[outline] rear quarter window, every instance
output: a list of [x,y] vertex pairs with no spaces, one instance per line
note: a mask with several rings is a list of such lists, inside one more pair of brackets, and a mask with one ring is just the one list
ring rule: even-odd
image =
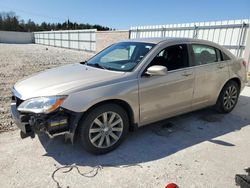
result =
[[226,54],[222,51],[221,52],[223,61],[231,60],[231,58]]

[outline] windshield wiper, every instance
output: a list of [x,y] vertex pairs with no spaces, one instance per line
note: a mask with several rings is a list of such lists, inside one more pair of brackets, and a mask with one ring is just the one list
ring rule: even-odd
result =
[[94,63],[96,64],[88,64],[86,65],[93,66],[103,69],[108,70],[107,67],[105,67],[99,63]]
[[83,61],[79,63],[82,64],[83,64],[83,65],[88,63],[86,62],[88,61]]
[[84,62],[80,62],[80,64],[85,65],[92,66],[104,69],[108,69],[107,68],[103,66],[98,63],[94,64],[87,64],[87,61],[82,61]]

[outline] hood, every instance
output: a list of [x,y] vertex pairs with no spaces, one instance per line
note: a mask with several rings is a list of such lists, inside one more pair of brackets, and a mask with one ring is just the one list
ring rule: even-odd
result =
[[34,75],[24,79],[20,81],[15,84],[14,89],[18,96],[23,100],[36,97],[45,96],[61,95],[68,94],[76,90],[87,89],[101,85],[109,81],[123,77],[125,73],[106,70],[88,66],[77,63],[78,64],[73,64],[51,69]]

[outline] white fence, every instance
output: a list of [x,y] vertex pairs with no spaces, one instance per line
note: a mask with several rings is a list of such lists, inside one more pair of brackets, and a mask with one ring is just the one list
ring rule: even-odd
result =
[[33,33],[29,32],[20,32],[4,31],[0,31],[0,43],[15,43],[19,44],[32,43],[34,42],[34,38]]
[[130,34],[130,38],[134,39],[137,38],[141,38],[164,37],[178,37],[195,38],[209,40],[224,46],[230,50],[233,54],[239,57],[243,57],[250,62],[250,30],[249,28],[250,20],[232,20],[228,21],[206,22],[193,23],[179,24],[159,25],[153,26],[145,26],[131,27]]
[[96,48],[96,29],[90,29],[88,30],[68,30],[56,31],[52,31],[34,32],[34,35],[35,43],[40,44],[58,47],[65,48],[80,50],[91,52],[95,52]]
[[[217,22],[200,22],[196,23],[176,24],[160,25],[152,26],[145,26],[131,27],[130,32],[130,39],[140,38],[163,37],[180,37],[195,38],[209,40],[224,46],[230,50],[234,54],[239,57],[244,57],[250,64],[250,20],[246,19],[244,20],[216,21]],[[96,52],[96,43],[101,42],[96,40],[96,29],[91,29],[89,30],[73,30],[53,31],[35,32],[34,37],[35,43],[40,44],[49,45],[58,47],[67,48],[86,51],[92,52]]]

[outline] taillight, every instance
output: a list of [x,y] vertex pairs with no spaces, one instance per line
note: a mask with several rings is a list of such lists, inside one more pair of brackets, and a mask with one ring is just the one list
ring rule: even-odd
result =
[[245,60],[243,60],[242,64],[246,69],[247,65],[247,64]]

